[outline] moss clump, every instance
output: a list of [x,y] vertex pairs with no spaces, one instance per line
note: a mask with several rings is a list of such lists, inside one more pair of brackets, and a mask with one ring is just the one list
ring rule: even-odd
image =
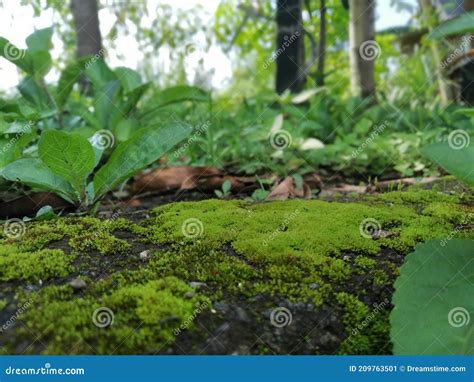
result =
[[71,270],[72,255],[66,256],[62,250],[52,250],[48,249],[29,252],[23,252],[13,245],[4,245],[0,247],[0,281],[7,281],[21,279],[27,281],[32,281],[37,282],[40,280],[46,280],[52,278],[57,278],[66,276]]
[[[195,203],[176,203],[156,209],[153,217],[134,224],[125,219],[68,218],[29,224],[21,241],[0,240],[0,279],[23,285],[32,281],[50,280],[49,284],[29,293],[10,287],[18,303],[25,299],[34,301],[35,310],[30,310],[18,318],[30,329],[16,329],[4,345],[12,352],[75,354],[155,353],[191,327],[195,317],[208,311],[216,302],[223,301],[288,301],[295,304],[312,305],[313,309],[328,309],[341,315],[347,337],[340,345],[338,352],[360,354],[388,351],[388,305],[355,336],[350,334],[372,313],[371,303],[387,299],[400,263],[400,254],[406,254],[419,242],[432,238],[445,237],[469,217],[473,210],[437,193],[399,197],[394,194],[357,203],[336,203],[300,200],[255,204],[233,201],[212,200]],[[114,323],[106,328],[97,327],[92,320],[95,310],[105,308],[113,312]],[[16,347],[30,336],[31,330],[44,334],[34,347],[23,349]],[[77,275],[86,280],[87,287],[78,293],[67,283]],[[374,237],[373,229],[389,234]],[[190,288],[191,283],[204,284],[202,288]],[[138,258],[145,248],[146,257]],[[87,271],[94,264],[94,272]]]
[[460,201],[460,197],[457,195],[449,195],[433,190],[421,190],[411,189],[405,192],[390,192],[384,193],[378,196],[380,200],[389,202],[405,204],[409,203],[418,204],[426,204],[435,202],[444,203],[457,203]]
[[0,311],[2,310],[7,306],[8,302],[6,300],[2,299],[0,299]]
[[80,354],[84,353],[107,354],[155,353],[165,344],[172,339],[178,330],[187,329],[193,323],[188,321],[196,309],[203,310],[203,306],[210,306],[206,299],[195,294],[190,298],[185,295],[192,290],[187,284],[173,277],[169,277],[138,284],[125,286],[99,298],[93,290],[78,298],[73,298],[73,290],[65,286],[60,287],[54,286],[45,288],[34,296],[32,304],[36,307],[34,311],[27,311],[22,318],[29,330],[18,329],[19,338],[30,336],[31,330],[37,333],[42,333],[41,340],[47,344],[43,352],[49,354]]

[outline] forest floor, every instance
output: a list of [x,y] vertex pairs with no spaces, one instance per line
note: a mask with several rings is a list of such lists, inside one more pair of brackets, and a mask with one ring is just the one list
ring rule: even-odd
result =
[[[457,192],[419,191],[389,192],[376,195],[327,195],[331,201],[298,199],[253,204],[242,200],[208,200],[166,204],[154,209],[147,208],[158,201],[140,203],[140,208],[117,213],[111,208],[100,213],[108,219],[72,216],[28,223],[19,238],[0,238],[0,322],[5,323],[0,329],[0,354],[377,354],[389,354],[392,347],[389,336],[389,317],[394,280],[405,257],[417,243],[430,239],[458,235],[472,237],[472,227],[464,225],[474,210],[471,199]],[[189,198],[200,198],[189,192]]]

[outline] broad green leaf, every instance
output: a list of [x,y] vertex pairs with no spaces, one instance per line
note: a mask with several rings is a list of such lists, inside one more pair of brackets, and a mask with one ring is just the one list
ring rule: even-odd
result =
[[29,56],[32,63],[33,71],[32,75],[37,79],[39,79],[43,77],[49,72],[52,67],[52,59],[50,53],[45,51],[35,51],[33,52],[27,51],[28,56]]
[[133,175],[158,159],[175,145],[181,141],[189,135],[192,129],[188,124],[176,122],[172,122],[161,126],[152,126],[141,129],[134,134],[131,139],[118,145],[105,165],[99,169],[94,179],[94,184],[95,198],[98,199],[106,193],[113,189]]
[[102,58],[91,57],[87,62],[85,66],[85,75],[89,78],[93,85],[95,91],[97,91],[105,86],[109,82],[117,80],[116,74],[110,69]]
[[429,145],[422,149],[422,153],[430,159],[438,164],[453,175],[474,187],[474,169],[472,164],[474,163],[474,142],[470,142],[471,139],[467,132],[463,130],[455,130],[449,136],[448,141]]
[[24,71],[30,74],[33,74],[33,67],[31,59],[27,53],[27,51],[23,49],[20,49],[4,38],[0,36],[0,56],[11,62]]
[[470,117],[474,117],[474,108],[464,108],[456,110],[457,113],[460,113]]
[[117,108],[116,104],[119,96],[120,90],[120,81],[114,80],[104,85],[101,89],[96,91],[94,103],[95,114],[102,128],[106,128],[109,127],[109,123],[111,116],[117,112]]
[[63,108],[67,100],[73,89],[74,84],[77,83],[83,71],[84,65],[83,59],[79,61],[69,64],[61,73],[55,94],[57,106],[61,109]]
[[51,220],[57,217],[53,209],[50,205],[48,205],[41,207],[37,212],[34,219],[34,220],[39,221],[44,221]]
[[147,83],[136,88],[132,91],[126,95],[125,100],[115,104],[115,107],[108,123],[109,129],[114,130],[118,124],[130,114],[136,107],[139,101],[151,84]]
[[123,67],[119,67],[114,70],[117,77],[120,81],[125,92],[128,93],[132,91],[136,88],[142,85],[142,80],[140,74],[133,70],[129,68]]
[[28,49],[28,51],[32,52],[41,51],[48,51],[51,49],[52,45],[51,41],[53,33],[53,28],[49,27],[50,28],[46,28],[37,30],[30,35],[26,38],[26,42]]
[[122,142],[126,141],[131,138],[132,135],[137,131],[138,127],[136,120],[132,119],[122,119],[117,125],[114,129],[114,135],[117,141]]
[[49,96],[46,90],[37,83],[31,76],[27,76],[22,80],[18,86],[18,89],[23,97],[34,105],[40,110],[48,110],[52,108],[52,104],[51,106]]
[[93,169],[95,164],[95,156],[91,145],[87,139],[77,134],[51,130],[42,133],[38,146],[39,157],[53,173],[71,183],[76,191],[83,196],[86,179]]
[[42,190],[54,192],[66,200],[74,204],[78,202],[74,192],[71,186],[68,182],[54,174],[39,158],[23,158],[9,164],[0,171],[0,176],[7,180],[14,182],[20,182],[28,186]]
[[474,263],[474,240],[469,240],[442,238],[438,240],[431,240],[417,246],[414,253],[408,255],[405,263],[400,270],[400,275],[395,284],[395,292],[392,299],[394,308],[390,315],[391,329],[391,337],[394,347],[394,353],[398,355],[418,355],[422,354],[441,355],[451,354],[462,355],[474,354],[474,332],[473,328],[474,310],[474,300],[473,296],[474,274],[472,270]]
[[197,87],[191,86],[175,86],[163,90],[158,93],[152,97],[149,101],[149,106],[143,114],[147,114],[152,112],[159,108],[175,103],[186,101],[205,102],[209,102],[210,98],[210,94],[202,89]]
[[466,33],[474,32],[474,11],[463,14],[454,19],[448,21],[442,24],[437,27],[430,33],[429,37],[433,39],[441,39],[450,36],[456,35],[460,35]]

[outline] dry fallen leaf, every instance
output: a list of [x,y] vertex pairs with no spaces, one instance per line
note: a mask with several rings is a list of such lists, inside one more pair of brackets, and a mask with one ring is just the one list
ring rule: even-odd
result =
[[172,190],[188,190],[197,188],[204,191],[212,191],[220,188],[226,180],[230,181],[232,190],[239,190],[246,186],[256,183],[255,177],[242,177],[230,175],[224,175],[219,169],[211,167],[201,167],[181,166],[162,169],[158,169],[151,172],[145,173],[137,177],[131,186],[131,193],[136,194],[146,192],[162,192]]
[[288,176],[279,184],[274,188],[272,192],[268,195],[266,199],[267,201],[278,200],[286,200],[292,198],[311,198],[311,190],[309,186],[305,183],[303,183],[303,189],[298,189],[295,187],[293,177]]

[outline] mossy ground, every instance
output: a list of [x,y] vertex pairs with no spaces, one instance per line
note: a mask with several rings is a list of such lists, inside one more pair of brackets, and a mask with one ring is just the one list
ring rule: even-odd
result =
[[[177,203],[160,207],[141,220],[122,218],[104,220],[88,217],[68,217],[45,222],[28,223],[24,236],[18,239],[4,237],[0,242],[0,323],[4,323],[0,340],[0,353],[55,354],[249,353],[256,354],[288,353],[311,354],[383,354],[392,351],[388,333],[388,316],[393,283],[405,255],[419,242],[448,235],[473,236],[463,226],[474,210],[454,197],[432,191],[395,192],[350,203],[299,200],[254,204],[237,201],[211,200],[193,203]],[[69,283],[78,278],[84,280],[87,286],[74,289]],[[277,319],[281,312],[286,315],[283,327]],[[372,237],[373,227],[384,234]]]

